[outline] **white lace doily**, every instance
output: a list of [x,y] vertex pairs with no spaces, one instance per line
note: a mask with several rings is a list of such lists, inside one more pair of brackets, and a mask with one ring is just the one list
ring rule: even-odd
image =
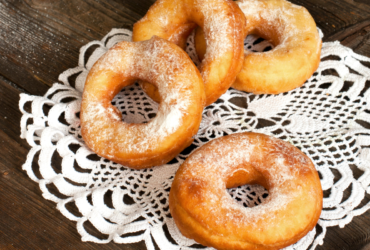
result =
[[[350,222],[354,216],[360,215],[370,208],[370,203],[360,206],[366,192],[370,193],[370,131],[362,126],[370,123],[370,90],[366,89],[365,82],[370,80],[369,58],[357,54],[337,42],[323,43],[321,61],[318,71],[301,87],[285,94],[273,95],[255,95],[230,89],[215,103],[205,108],[201,125],[193,144],[168,164],[144,170],[133,170],[99,157],[88,149],[81,138],[79,116],[81,97],[85,79],[94,62],[116,43],[123,40],[131,40],[131,32],[123,29],[114,29],[100,41],[94,41],[81,48],[78,66],[62,73],[58,79],[63,83],[55,83],[44,96],[32,96],[22,93],[19,105],[23,115],[21,121],[21,137],[26,139],[31,147],[23,168],[31,179],[39,183],[44,198],[54,201],[61,213],[69,219],[77,222],[77,229],[83,241],[127,243],[144,241],[148,249],[155,249],[153,241],[162,249],[193,249],[199,245],[181,235],[170,215],[168,204],[168,195],[175,172],[191,151],[212,139],[229,134],[245,131],[261,132],[291,142],[311,158],[319,172],[325,195],[322,214],[316,228],[298,242],[286,249],[302,249],[313,248],[322,243],[328,227],[338,225],[342,227]],[[115,98],[112,103],[122,111],[124,121],[138,123],[148,121],[156,114],[158,105],[145,95],[137,84],[124,89]],[[268,194],[263,187],[246,185],[228,191],[236,201],[248,206],[258,205]],[[249,36],[246,40],[245,49],[262,51],[271,46],[265,41]],[[98,237],[91,234],[86,230],[86,223],[90,223],[103,235]],[[193,37],[189,37],[187,51],[194,58]],[[353,168],[361,170],[362,176],[354,178]],[[346,189],[350,195],[343,196]],[[78,208],[77,214],[71,207]]]

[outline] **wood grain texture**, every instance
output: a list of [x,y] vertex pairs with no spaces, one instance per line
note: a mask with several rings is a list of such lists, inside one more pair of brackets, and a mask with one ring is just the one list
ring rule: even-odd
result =
[[52,83],[56,82],[60,73],[69,68],[77,66],[79,49],[89,41],[102,39],[112,28],[129,27],[140,18],[140,15],[133,13],[123,5],[113,2],[109,4],[99,1],[35,1],[13,1],[0,1],[0,18],[2,25],[0,32],[0,54],[0,74],[25,89],[30,93],[39,95],[43,94]]
[[[52,84],[58,81],[59,74],[69,68],[77,66],[79,49],[88,42],[101,39],[113,28],[129,28],[144,15],[154,0],[39,0],[0,0],[0,150],[0,249],[146,249],[144,243],[121,245],[112,243],[103,245],[81,242],[81,238],[76,229],[76,223],[68,220],[57,210],[55,204],[43,198],[37,183],[30,180],[22,167],[29,149],[27,142],[19,137],[21,113],[18,108],[19,96],[22,92],[35,95],[43,95]],[[358,53],[370,57],[370,0],[292,0],[292,2],[307,8],[325,35],[324,41],[338,40]],[[321,250],[334,249],[367,249],[370,241],[370,212],[366,212],[341,229],[337,227],[329,228],[323,245],[316,248]],[[370,202],[370,196],[366,195],[364,202]],[[94,230],[91,226],[86,225],[87,230]]]
[[291,2],[305,7],[311,14],[316,22],[318,27],[323,31],[324,35],[323,41],[333,41],[338,40],[344,45],[352,48],[355,52],[366,56],[370,56],[370,34],[369,30],[370,18],[370,1],[366,0],[343,0],[339,1],[331,0],[322,0],[324,1],[310,0],[305,1],[299,0],[292,0]]
[[[76,223],[65,218],[56,208],[56,204],[43,198],[39,186],[28,177],[22,166],[25,161],[29,148],[26,142],[19,137],[20,126],[19,125],[21,114],[16,105],[19,100],[20,91],[10,85],[0,78],[0,121],[0,202],[0,249],[98,249],[102,249],[100,244],[86,243],[81,241],[81,237],[76,230]],[[144,242],[124,246],[112,243],[104,245],[104,249],[145,249]],[[86,225],[86,229],[93,231],[93,227]]]

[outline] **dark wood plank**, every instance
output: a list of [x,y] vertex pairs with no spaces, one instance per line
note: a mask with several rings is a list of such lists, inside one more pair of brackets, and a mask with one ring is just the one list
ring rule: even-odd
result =
[[[86,243],[81,241],[81,237],[78,233],[76,227],[76,223],[65,218],[56,208],[56,204],[50,201],[44,199],[37,183],[32,181],[22,169],[22,166],[26,159],[27,154],[30,148],[25,141],[19,138],[19,123],[21,116],[21,112],[17,109],[18,97],[21,91],[11,86],[5,81],[0,79],[0,122],[0,202],[0,249],[59,249],[59,246],[63,246],[63,249],[101,249],[101,245],[92,243]],[[104,245],[104,249],[144,249],[144,242],[123,246],[112,242]],[[88,230],[94,230],[92,227],[86,226]]]
[[[21,168],[28,151],[8,137],[4,131],[0,130],[0,147],[6,146],[6,150],[0,150],[0,180],[0,249],[60,249],[60,245],[65,249],[101,249],[101,245],[88,242],[82,242],[81,238],[76,229],[76,223],[65,218],[56,208],[55,203],[46,200],[42,197],[41,192],[37,184],[31,180]],[[112,242],[104,245],[104,249],[143,249],[144,243],[142,242],[135,244],[123,246]]]
[[[6,148],[0,152],[0,249],[57,249],[61,246],[66,249],[145,249],[144,244],[121,245],[112,243],[105,245],[81,242],[74,223],[63,217],[55,208],[55,204],[42,198],[38,185],[30,179],[21,168],[29,148],[25,141],[19,138],[19,122],[21,115],[18,109],[19,93],[24,92],[42,96],[63,70],[76,66],[80,47],[92,40],[99,40],[113,28],[125,27],[129,28],[143,15],[155,0],[132,1],[128,0],[77,0],[67,1],[55,0],[0,0],[0,107],[0,148]],[[370,56],[370,2],[366,0],[292,0],[294,3],[305,6],[310,12],[325,35],[324,41],[338,40],[363,55]],[[354,218],[352,222],[343,229],[337,227],[329,228],[323,245],[316,249],[360,249],[370,241],[370,211],[363,215]],[[367,194],[366,201],[370,199]]]
[[366,0],[342,0],[338,1],[334,0],[309,0],[305,1],[299,0],[290,0],[295,4],[303,6],[310,12],[316,22],[318,27],[323,31],[324,35],[323,41],[332,41],[339,40],[342,44],[351,48],[356,52],[370,57],[370,34],[369,30],[370,10],[370,1]]
[[[339,40],[342,44],[351,48],[357,53],[367,56],[370,56],[370,19],[366,19],[366,20],[359,22],[328,37],[328,41],[334,41]],[[369,8],[370,10],[370,5]]]
[[[43,1],[31,0],[27,1],[13,0],[6,1],[2,0],[0,4],[0,18],[1,22],[0,35],[0,74],[26,90],[30,93],[40,95],[46,92],[47,88],[57,81],[60,73],[77,65],[80,47],[93,40],[101,40],[112,28],[129,27],[142,16],[130,10],[123,5],[113,1],[109,2],[88,0],[62,1]],[[149,8],[151,3],[147,1],[146,5],[139,9]],[[128,6],[137,6],[129,3]]]
[[25,148],[29,148],[29,147],[26,141],[20,138],[20,125],[21,113],[18,107],[19,97],[21,90],[17,89],[10,85],[10,82],[0,77],[0,108],[1,106],[0,113],[0,129],[6,133],[10,139]]
[[328,37],[339,31],[357,23],[367,19],[370,17],[370,13],[369,8],[370,4],[367,0],[367,3],[359,3],[358,1],[344,0],[337,1],[333,0],[324,0],[320,1],[316,0],[309,0],[305,1],[301,0],[290,0],[295,4],[303,6],[309,11],[315,20],[318,26],[323,30],[324,34]]

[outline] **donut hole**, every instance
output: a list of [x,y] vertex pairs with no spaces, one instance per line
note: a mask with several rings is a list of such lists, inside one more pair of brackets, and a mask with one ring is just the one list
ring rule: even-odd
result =
[[268,187],[267,183],[265,179],[259,172],[255,171],[251,171],[247,172],[244,170],[238,170],[229,177],[226,182],[226,187],[229,194],[237,203],[246,207],[252,207],[257,206],[263,202],[267,198],[269,193],[267,187]]
[[150,97],[148,97],[138,83],[133,84],[124,88],[115,95],[111,103],[122,115],[122,121],[126,123],[136,124],[141,123],[147,123],[155,117],[157,113],[158,109],[158,104],[150,100]]
[[248,52],[259,53],[267,52],[273,50],[276,46],[275,44],[271,42],[271,41],[268,37],[259,35],[258,33],[254,33],[256,34],[251,34],[246,37],[244,41],[244,48],[245,52],[250,53]]
[[227,189],[228,194],[232,197],[231,198],[235,200],[235,202],[245,207],[247,207],[251,208],[259,205],[264,202],[264,200],[268,197],[269,193],[268,190],[261,185],[256,184],[254,185],[247,184],[245,185],[239,186],[235,188],[233,188]]
[[280,33],[281,28],[278,23],[275,25],[269,25],[268,21],[261,20],[259,24],[252,25],[254,28],[247,32],[248,36],[245,39],[244,43],[246,46],[246,42],[252,45],[252,48],[248,49],[244,49],[254,52],[266,52],[271,50],[279,45],[283,43],[283,38]]

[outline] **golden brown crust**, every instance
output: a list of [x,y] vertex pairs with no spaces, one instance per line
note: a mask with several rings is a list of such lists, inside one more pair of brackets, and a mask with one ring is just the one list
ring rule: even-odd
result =
[[[204,85],[199,72],[187,54],[176,45],[161,38],[154,37],[150,40],[142,42],[121,42],[109,50],[91,69],[85,84],[81,107],[81,134],[87,146],[99,155],[118,163],[138,169],[164,164],[172,159],[193,141],[192,137],[197,133],[200,123],[205,100]],[[162,100],[155,118],[144,124],[135,124],[122,122],[121,113],[110,102],[122,88],[135,82],[135,80],[142,80],[150,82],[157,86],[161,94]]]
[[[323,195],[318,174],[310,159],[291,144],[261,134],[251,133],[242,133],[223,137],[213,140],[191,154],[178,170],[171,188],[169,200],[171,214],[182,234],[204,245],[213,247],[217,249],[239,250],[260,249],[280,249],[296,242],[311,230],[316,224],[321,213]],[[246,208],[236,203],[225,190],[228,188],[248,183],[258,183],[269,190],[269,196],[261,205],[251,208]]]
[[[270,41],[276,48],[268,52],[260,53],[245,52],[243,66],[235,81],[231,87],[256,94],[277,94],[289,91],[302,85],[315,71],[318,67],[320,61],[321,41],[314,20],[305,8],[290,3],[284,0],[240,0],[236,2],[244,13],[248,21],[246,26],[247,34],[255,34]],[[195,40],[196,50],[201,60],[206,50],[206,44],[204,41],[204,35],[201,29],[197,29]]]
[[[206,100],[206,106],[217,100],[231,85],[234,81],[242,66],[244,49],[243,51],[243,46],[245,23],[245,19],[244,15],[236,4],[230,0],[158,0],[141,20],[134,25],[133,34],[133,41],[140,41],[148,39],[153,35],[164,38],[176,43],[184,48],[186,39],[192,30],[197,24],[206,30],[206,38],[209,48],[202,63],[199,68],[205,84]],[[152,99],[158,102],[160,101],[156,93],[156,88],[144,86],[150,83],[140,82],[143,88]]]

